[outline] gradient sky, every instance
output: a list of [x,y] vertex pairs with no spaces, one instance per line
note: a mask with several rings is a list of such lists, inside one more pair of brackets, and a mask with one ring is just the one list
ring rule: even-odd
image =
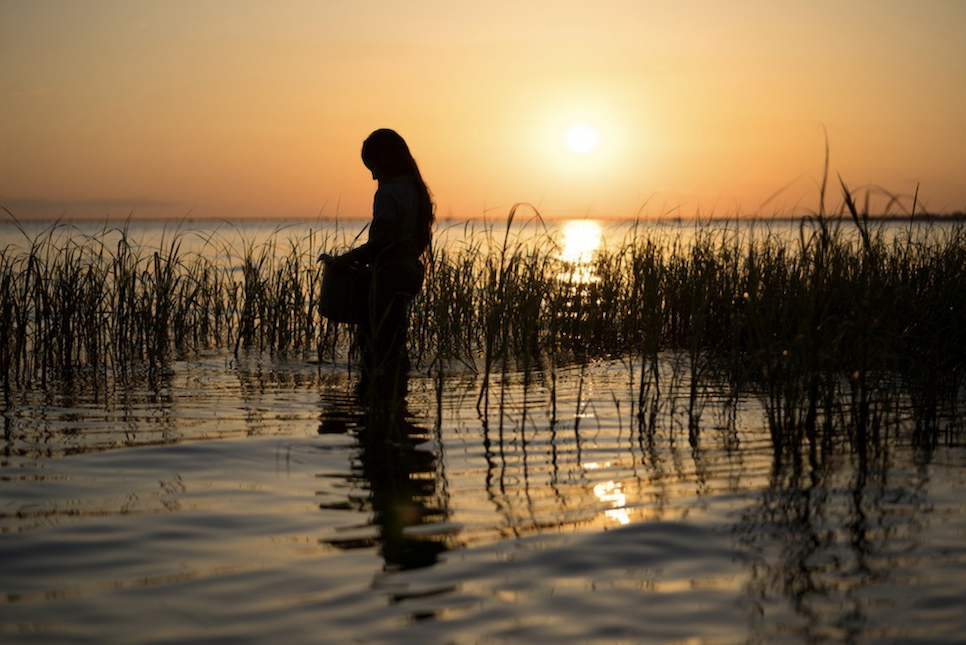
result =
[[[828,133],[832,179],[838,172],[852,188],[875,185],[910,200],[918,182],[920,207],[945,213],[966,210],[966,2],[958,0],[579,0],[444,0],[126,0],[0,0],[0,203],[19,217],[148,217],[242,218],[368,217],[374,183],[358,157],[362,140],[375,128],[393,127],[407,139],[438,201],[440,217],[502,216],[515,202],[531,202],[546,216],[632,217],[636,214],[793,214],[816,209]],[[564,133],[575,122],[596,127],[601,144],[588,155],[576,155],[563,145]]]

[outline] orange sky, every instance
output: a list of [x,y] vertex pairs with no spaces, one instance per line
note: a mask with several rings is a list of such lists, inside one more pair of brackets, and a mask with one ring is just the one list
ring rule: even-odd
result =
[[[873,183],[899,195],[911,195],[919,182],[920,204],[934,212],[966,211],[966,4],[956,0],[755,0],[445,1],[197,0],[0,0],[0,202],[19,217],[192,216],[198,218],[368,216],[374,184],[359,159],[360,143],[373,128],[393,127],[407,139],[438,201],[441,217],[503,216],[514,202],[532,202],[547,216],[631,217],[637,214],[789,214],[816,209],[824,156],[824,127],[829,135],[832,170],[856,188]],[[580,156],[564,146],[564,133],[575,122],[595,127],[601,141],[594,151]]]

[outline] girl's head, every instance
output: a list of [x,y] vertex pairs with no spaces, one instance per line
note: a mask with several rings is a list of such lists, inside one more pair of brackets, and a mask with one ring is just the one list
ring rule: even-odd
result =
[[429,248],[435,216],[435,206],[432,196],[421,175],[418,167],[404,139],[392,129],[380,129],[373,132],[364,142],[362,148],[362,159],[364,163],[380,181],[403,177],[411,177],[415,183],[420,197],[420,216],[417,228],[417,243],[421,252],[427,252]]
[[395,131],[388,129],[380,129],[372,133],[364,142],[362,148],[362,159],[367,168],[374,171],[381,171],[387,180],[400,176],[415,176],[419,173],[415,162],[404,139]]

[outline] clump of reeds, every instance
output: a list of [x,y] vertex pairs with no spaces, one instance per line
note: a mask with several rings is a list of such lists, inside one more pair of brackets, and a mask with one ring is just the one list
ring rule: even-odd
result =
[[213,234],[206,234],[202,252],[183,253],[182,244],[186,231],[177,229],[152,248],[133,242],[126,226],[83,236],[67,225],[55,224],[31,239],[24,230],[25,246],[0,250],[0,363],[5,387],[46,385],[52,377],[59,380],[156,371],[168,363],[173,355],[188,356],[212,348],[234,348],[235,352],[253,350],[277,353],[332,353],[341,340],[333,326],[322,324],[317,314],[319,268],[314,259],[328,242],[310,232],[306,240],[292,240],[283,248],[274,236],[262,246],[249,245],[240,252]]
[[[830,452],[842,426],[858,444],[892,424],[913,423],[916,435],[928,442],[955,427],[962,404],[965,348],[958,330],[966,321],[966,233],[959,224],[937,228],[917,225],[913,216],[904,229],[893,221],[877,223],[858,208],[846,188],[844,210],[834,215],[818,214],[802,219],[794,236],[780,235],[763,224],[758,232],[741,225],[695,224],[695,230],[664,239],[652,227],[638,226],[622,243],[600,251],[593,262],[593,281],[569,281],[549,243],[533,254],[530,247],[505,235],[484,254],[477,248],[441,251],[423,303],[436,305],[417,310],[422,334],[440,334],[436,353],[479,365],[484,377],[512,370],[551,370],[562,362],[613,356],[638,358],[638,413],[651,427],[664,401],[659,365],[670,353],[684,359],[687,371],[689,426],[695,436],[699,431],[702,387],[730,383],[733,396],[754,391],[763,397],[776,446],[789,446],[788,459],[799,459],[798,447],[809,446],[815,459]],[[488,394],[490,379],[483,378],[481,400]]]

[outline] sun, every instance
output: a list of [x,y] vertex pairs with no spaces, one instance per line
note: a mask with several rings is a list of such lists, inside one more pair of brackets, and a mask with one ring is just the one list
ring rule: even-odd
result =
[[591,153],[598,147],[600,140],[600,136],[595,128],[585,123],[579,123],[573,125],[567,129],[564,138],[565,146],[572,152],[579,155],[585,155]]

